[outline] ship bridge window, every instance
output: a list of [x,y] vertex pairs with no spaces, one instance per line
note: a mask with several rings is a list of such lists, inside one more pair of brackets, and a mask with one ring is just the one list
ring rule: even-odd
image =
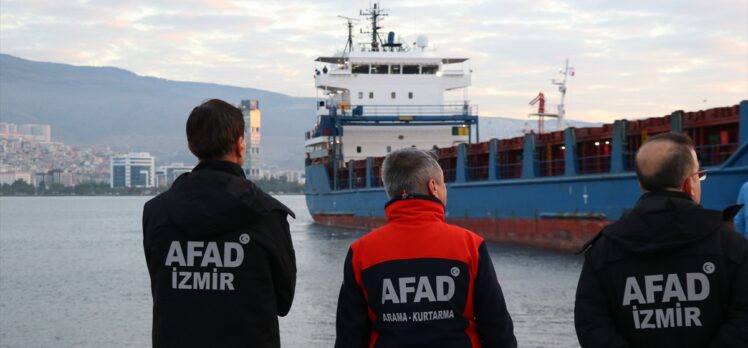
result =
[[373,99],[374,98],[374,94],[373,92],[369,92],[369,99]]
[[405,74],[419,74],[420,69],[420,65],[403,65],[402,73]]
[[401,74],[401,66],[399,65],[391,65],[390,68],[390,74]]
[[357,146],[356,148],[356,152],[359,153],[361,153],[362,149],[361,146]]
[[369,72],[369,65],[367,64],[353,64],[352,67],[352,73],[357,74],[368,74]]
[[391,92],[391,99],[396,99],[396,92]]
[[438,70],[438,65],[423,65],[421,68],[421,74],[436,74]]
[[408,97],[409,99],[413,99],[413,92],[408,92]]
[[371,74],[388,74],[389,66],[387,65],[371,65]]
[[358,99],[363,99],[363,92],[359,91],[358,94]]

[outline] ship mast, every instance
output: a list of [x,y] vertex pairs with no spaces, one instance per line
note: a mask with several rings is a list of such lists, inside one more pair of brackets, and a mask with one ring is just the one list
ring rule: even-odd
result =
[[565,67],[558,72],[564,76],[562,81],[556,81],[555,79],[551,79],[551,83],[558,86],[558,89],[561,94],[560,102],[557,107],[558,111],[557,118],[558,116],[557,126],[557,130],[562,130],[566,128],[565,113],[565,96],[567,89],[566,85],[567,79],[569,75],[574,76],[574,67],[569,67],[569,62],[568,57],[565,62]]
[[[568,77],[575,75],[574,67],[569,67],[569,61],[567,57],[564,68],[559,70],[560,74],[564,75],[563,80],[559,81],[555,79],[551,79],[551,83],[558,86],[558,89],[561,94],[560,102],[557,107],[558,112],[556,114],[550,113],[545,113],[544,106],[544,96],[542,92],[530,102],[530,105],[539,104],[538,112],[534,113],[528,114],[528,118],[534,117],[538,117],[538,133],[543,133],[543,129],[544,117],[557,118],[556,130],[564,130],[567,126],[565,119],[565,96],[567,89],[566,85]],[[533,133],[533,130],[532,130],[526,120],[524,132],[522,133]]]
[[352,41],[353,33],[352,35],[353,29],[353,23],[354,21],[358,21],[358,19],[353,18],[340,15],[337,16],[340,18],[347,19],[348,36],[345,48],[344,48],[343,52],[351,52],[353,49],[353,39]]
[[387,10],[379,8],[379,3],[374,3],[372,7],[366,10],[361,10],[360,13],[361,16],[367,16],[371,23],[371,32],[364,32],[362,29],[361,33],[371,33],[371,51],[379,51],[379,48],[382,43],[382,41],[378,34],[378,30],[382,28],[377,24],[381,17],[388,16]]

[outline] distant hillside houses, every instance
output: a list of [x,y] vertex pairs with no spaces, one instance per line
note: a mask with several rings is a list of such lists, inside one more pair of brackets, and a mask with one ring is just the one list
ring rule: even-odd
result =
[[51,126],[48,124],[22,124],[18,125],[13,123],[0,122],[0,138],[5,138],[10,139],[15,138],[25,140],[43,142],[51,142]]

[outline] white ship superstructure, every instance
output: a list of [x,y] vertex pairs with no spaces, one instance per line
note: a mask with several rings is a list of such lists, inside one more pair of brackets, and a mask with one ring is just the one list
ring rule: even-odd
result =
[[[374,4],[372,8],[362,13],[371,21],[371,42],[355,47],[350,33],[346,49],[330,56],[316,58],[315,85],[318,91],[317,114],[318,118],[317,127],[307,135],[306,148],[309,161],[326,161],[330,159],[339,163],[384,155],[398,148],[411,147],[426,149],[450,147],[460,143],[472,142],[472,125],[477,125],[477,107],[470,105],[466,99],[455,101],[445,101],[445,92],[467,88],[471,83],[471,73],[466,63],[468,58],[442,56],[429,47],[427,39],[422,35],[411,45],[396,42],[394,32],[389,32],[385,41],[378,36],[378,20],[387,13]],[[349,29],[353,26],[349,19]]]

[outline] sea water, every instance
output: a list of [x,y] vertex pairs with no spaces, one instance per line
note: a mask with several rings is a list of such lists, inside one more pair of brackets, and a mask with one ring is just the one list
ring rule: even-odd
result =
[[[152,301],[148,274],[143,253],[141,217],[143,204],[151,197],[0,197],[0,347],[150,347]],[[515,328],[520,347],[578,347],[573,324],[573,306],[575,289],[581,266],[581,257],[559,253],[490,244],[489,249]],[[295,212],[298,218],[289,220],[299,269],[296,294],[290,314],[279,321],[283,347],[331,347],[334,343],[336,306],[346,252],[351,243],[366,232],[330,228],[314,224],[306,208],[304,196],[277,196]]]

